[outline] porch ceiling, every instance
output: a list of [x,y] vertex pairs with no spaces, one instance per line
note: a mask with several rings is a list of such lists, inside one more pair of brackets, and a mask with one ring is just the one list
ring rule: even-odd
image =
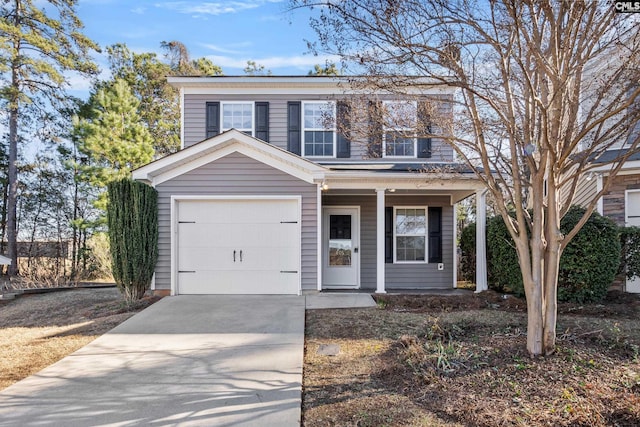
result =
[[484,189],[484,185],[475,176],[468,174],[453,173],[449,174],[443,173],[434,174],[426,173],[394,173],[390,172],[378,173],[369,171],[365,172],[343,171],[332,171],[326,174],[323,183],[324,193],[334,195],[374,195],[376,190],[386,189],[388,195],[417,195],[450,196],[453,204],[458,202],[474,194],[479,190]]
[[[431,188],[398,189],[393,187],[385,188],[385,192],[387,196],[431,196],[435,197],[440,196],[450,197],[452,205],[460,201],[476,194],[477,189],[465,189],[455,190]],[[333,187],[329,184],[328,190],[323,190],[322,194],[328,196],[367,196],[376,197],[375,189],[367,189],[363,188],[359,189],[337,188]]]

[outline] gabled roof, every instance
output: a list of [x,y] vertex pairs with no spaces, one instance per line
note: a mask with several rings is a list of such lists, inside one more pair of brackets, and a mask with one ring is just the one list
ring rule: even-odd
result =
[[[308,94],[310,93],[330,95],[343,94],[358,94],[363,95],[371,93],[371,89],[366,89],[366,76],[309,76],[305,75],[293,76],[244,76],[168,76],[167,80],[170,85],[181,89],[184,93],[193,94],[230,91],[237,93],[241,91],[257,91],[261,93],[280,93],[284,92]],[[445,84],[441,81],[418,76],[397,76],[401,80],[398,87],[408,94],[420,95],[425,94],[450,94],[455,92],[456,88]],[[380,94],[394,94],[386,90],[379,89],[374,92]]]
[[[607,150],[603,154],[593,161],[593,163],[609,163],[617,160],[625,155],[629,151],[628,147],[623,149]],[[640,152],[637,152],[630,155],[627,159],[627,161],[635,161],[640,160]]]
[[220,134],[141,167],[132,172],[133,179],[147,182],[154,186],[200,167],[232,153],[239,153],[268,165],[306,182],[313,183],[323,179],[327,169],[319,165],[287,151],[241,132],[235,129],[231,129]]
[[444,173],[455,174],[474,174],[474,171],[466,165],[461,163],[441,162],[424,162],[420,163],[412,162],[387,162],[363,163],[351,162],[345,163],[327,162],[319,161],[318,163],[333,171],[360,171],[364,170],[381,173],[404,172],[409,172],[426,174],[431,173],[446,174]]

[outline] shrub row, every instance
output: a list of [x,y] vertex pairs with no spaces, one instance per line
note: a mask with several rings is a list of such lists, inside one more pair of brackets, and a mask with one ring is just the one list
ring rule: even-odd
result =
[[[618,271],[622,268],[633,275],[640,270],[640,251],[637,246],[640,241],[640,229],[622,234],[613,221],[594,212],[580,231],[564,250],[560,260],[560,268],[558,282],[558,301],[593,302],[601,300],[606,294]],[[519,262],[515,245],[501,216],[487,219],[487,264],[489,288],[501,292],[510,292],[524,297],[524,289]],[[467,280],[475,280],[475,223],[472,232],[468,226],[462,233],[460,238],[462,277]],[[561,221],[561,231],[566,234],[575,226],[585,212],[581,207],[573,206]],[[621,268],[621,239],[628,244],[623,244],[628,262]]]

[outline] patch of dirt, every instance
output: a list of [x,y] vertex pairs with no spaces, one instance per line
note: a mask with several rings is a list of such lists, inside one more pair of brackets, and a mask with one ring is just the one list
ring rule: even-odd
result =
[[87,344],[143,309],[157,301],[159,297],[147,297],[130,307],[126,306],[118,290],[114,288],[101,288],[97,289],[76,289],[42,294],[24,295],[14,300],[9,300],[0,304],[0,390],[46,367]]
[[[464,294],[443,296],[433,295],[375,295],[378,305],[389,310],[417,312],[466,310],[473,309],[489,309],[513,312],[526,312],[526,300],[511,295],[498,293],[491,290],[477,294],[470,292]],[[610,291],[602,302],[597,304],[558,303],[558,314],[588,315],[603,318],[624,318],[631,319],[640,316],[640,294],[630,294],[618,291]]]
[[[526,308],[523,300],[488,294],[454,296],[407,296],[395,295],[378,298],[378,309],[358,310],[316,310],[307,312],[305,359],[303,387],[303,425],[308,426],[472,426],[640,426],[640,324],[637,295],[611,294],[603,303],[594,305],[562,304],[559,317],[557,351],[553,356],[531,359],[526,352]],[[324,343],[340,345],[340,352],[335,356],[318,355],[317,348]]]

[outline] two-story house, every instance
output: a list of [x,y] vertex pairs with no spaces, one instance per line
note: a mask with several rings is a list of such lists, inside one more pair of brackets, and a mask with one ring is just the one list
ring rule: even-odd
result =
[[[610,179],[609,172],[617,163],[619,159],[627,156],[625,163],[609,185],[608,191],[597,200],[596,211],[602,215],[609,217],[620,226],[640,226],[640,153],[634,152],[629,152],[633,144],[640,134],[640,122],[630,129],[625,140],[620,143],[616,144],[592,161],[594,167],[587,173],[578,185],[573,203],[585,206],[592,202],[603,189],[605,182]],[[636,277],[630,279],[624,279],[623,290],[632,293],[640,293],[640,278]]]
[[[423,88],[409,100],[390,94],[377,94],[370,104],[385,107],[355,115],[352,101],[363,94],[350,88],[346,79],[331,77],[220,76],[216,77],[169,77],[169,82],[180,90],[182,117],[182,150],[133,171],[133,178],[150,184],[159,192],[159,257],[153,285],[155,292],[177,294],[295,294],[314,291],[359,289],[374,292],[454,288],[456,284],[456,254],[455,203],[474,194],[482,204],[485,196],[481,182],[454,162],[454,150],[437,137],[421,138],[417,130],[427,119],[419,107],[420,96],[452,97],[447,88]],[[402,125],[379,113],[401,116]],[[370,129],[367,137],[355,131],[356,127]],[[478,240],[479,254],[484,253],[484,237]]]

